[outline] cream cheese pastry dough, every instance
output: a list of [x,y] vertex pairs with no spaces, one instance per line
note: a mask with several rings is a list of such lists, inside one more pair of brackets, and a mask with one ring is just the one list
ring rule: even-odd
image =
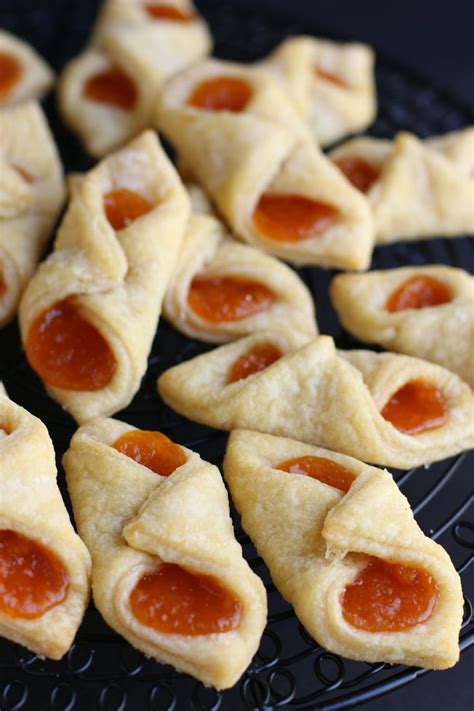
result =
[[279,79],[295,103],[302,118],[308,125],[314,137],[319,144],[326,146],[351,134],[364,130],[372,123],[376,114],[376,91],[374,73],[374,52],[368,45],[359,43],[344,43],[308,36],[297,36],[283,40],[259,66],[269,71]]
[[42,422],[9,399],[0,382],[0,635],[26,647],[40,656],[59,659],[69,650],[82,619],[89,600],[90,555],[73,528],[56,482],[56,469],[54,448],[46,428]]
[[0,109],[6,106],[16,104],[28,100],[39,99],[50,89],[54,79],[54,74],[48,65],[36,52],[30,45],[4,30],[0,30]]
[[440,265],[418,266],[371,272],[363,275],[337,275],[332,282],[330,290],[332,302],[345,329],[362,341],[379,344],[387,349],[435,362],[456,373],[473,388],[474,384],[474,278],[464,270]]
[[[431,669],[443,669],[453,666],[459,658],[458,636],[463,615],[463,600],[460,578],[444,548],[425,536],[415,521],[408,502],[388,473],[346,456],[288,439],[246,431],[236,431],[231,434],[224,463],[224,473],[234,501],[242,517],[242,523],[269,569],[276,587],[293,606],[299,619],[316,641],[331,652],[356,660],[414,665]],[[334,473],[344,472],[351,484],[342,489],[318,479],[319,470],[326,468]],[[313,467],[310,475],[297,469],[306,463]],[[377,571],[376,585],[371,585],[372,571]],[[365,597],[360,599],[363,584]]]
[[379,354],[368,351],[337,351],[331,337],[321,336],[311,342],[285,354],[266,368],[236,382],[226,376],[232,366],[254,344],[249,338],[224,346],[169,369],[158,379],[158,389],[163,400],[176,411],[195,421],[224,430],[243,428],[300,439],[311,444],[327,447],[369,462],[406,469],[446,458],[472,447],[474,443],[472,420],[474,412],[474,396],[470,388],[454,374],[439,366],[420,359],[389,353]]
[[144,0],[106,0],[103,7],[90,43],[86,50],[67,65],[60,79],[58,100],[61,111],[67,123],[78,135],[90,154],[100,157],[115,149],[151,125],[156,98],[162,85],[168,78],[209,53],[212,41],[206,24],[188,0],[155,3]]
[[366,194],[372,208],[375,223],[376,243],[380,244],[428,238],[436,236],[454,237],[474,232],[474,182],[466,167],[466,158],[460,159],[458,146],[472,141],[469,134],[455,135],[449,134],[432,142],[422,141],[412,134],[399,132],[393,141],[364,137],[352,139],[331,152],[330,157],[348,178]]
[[238,237],[242,240],[291,262],[354,269],[365,269],[369,266],[373,244],[373,226],[368,202],[348,182],[317,147],[289,97],[277,80],[267,72],[247,66],[216,60],[207,60],[187,69],[169,81],[160,96],[156,123],[175,146],[192,173],[203,186]]
[[63,173],[57,149],[43,112],[36,102],[31,101],[0,111],[0,328],[15,316],[21,294],[28,280],[32,275],[53,227],[65,196]]
[[57,236],[53,252],[40,267],[25,292],[20,307],[20,327],[28,361],[44,381],[49,393],[79,422],[101,414],[112,414],[127,405],[136,392],[147,365],[147,359],[155,333],[167,284],[174,267],[181,240],[189,217],[189,200],[176,172],[161,148],[154,133],[146,132],[120,151],[110,156],[82,177],[71,182],[72,192],[70,203]]
[[[168,441],[164,446],[167,466],[170,462],[170,447],[177,450],[179,467],[169,466],[165,477],[160,474],[163,461],[153,470],[124,453],[124,437],[150,435],[167,440],[159,433],[143,433],[122,422],[109,419],[97,419],[78,429],[64,458],[68,486],[79,531],[91,553],[94,602],[109,625],[145,654],[193,675],[206,684],[221,688],[231,687],[246,669],[258,647],[266,620],[266,594],[260,579],[251,571],[234,536],[226,490],[218,469],[191,451]],[[166,577],[175,574],[178,568],[179,574],[196,581],[205,580],[204,588],[194,597],[182,591],[179,582],[167,590]],[[161,575],[163,583],[160,590],[145,589],[151,578]],[[152,619],[144,619],[143,607],[147,604],[161,612]],[[197,615],[195,605],[205,605]],[[141,589],[142,601],[136,596]],[[217,587],[213,594],[208,589]]]

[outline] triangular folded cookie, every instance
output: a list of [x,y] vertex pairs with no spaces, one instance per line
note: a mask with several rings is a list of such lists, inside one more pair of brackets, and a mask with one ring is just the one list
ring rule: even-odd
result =
[[95,419],[78,430],[64,459],[68,485],[80,534],[91,552],[94,602],[108,624],[141,651],[192,675],[207,684],[222,688],[232,686],[243,673],[257,649],[266,619],[266,599],[264,587],[243,558],[241,548],[234,537],[226,491],[219,470],[189,450],[175,444],[159,433],[139,431],[117,420]]
[[474,178],[474,125],[463,129],[425,139],[424,143],[432,149],[438,151],[447,158],[466,176],[470,178]]
[[56,482],[56,469],[54,448],[45,426],[42,422],[9,399],[0,383],[0,635],[25,646],[39,655],[59,659],[70,649],[89,600],[90,557],[86,548],[73,529]]
[[331,298],[341,321],[346,329],[362,341],[379,344],[388,349],[426,359],[439,364],[458,374],[461,378],[474,387],[474,278],[464,270],[440,265],[431,265],[370,272],[363,275],[340,274],[331,282]]
[[[238,379],[229,377],[244,355],[250,352],[255,342],[251,337],[217,349],[169,369],[158,380],[159,393],[166,403],[192,420],[221,429],[245,428],[290,437],[345,453],[365,461],[401,468],[409,468],[446,458],[474,446],[473,422],[474,396],[469,387],[451,372],[429,362],[407,356],[367,351],[337,351],[331,337],[321,336],[312,342],[286,354],[263,369]],[[271,343],[271,335],[261,334],[262,341]]]
[[0,328],[14,317],[22,291],[35,268],[50,234],[65,196],[62,168],[53,137],[40,106],[35,102],[29,102],[0,111]]
[[[399,132],[393,141],[363,137],[350,140],[332,151],[331,157],[341,170],[362,192],[366,193],[373,211],[377,243],[389,243],[402,240],[413,240],[438,236],[453,237],[474,232],[474,182],[461,163],[448,134],[443,144],[438,137],[434,145],[420,140],[413,134]],[[454,144],[460,139],[457,135]]]
[[0,30],[0,60],[1,64],[0,99],[0,108],[27,100],[40,99],[50,88],[54,79],[53,72],[47,64],[35,51],[30,45],[4,30]]
[[275,48],[268,57],[258,65],[273,73],[281,82],[293,100],[303,119],[308,125],[314,137],[319,144],[326,146],[352,133],[364,130],[374,120],[376,112],[376,94],[374,74],[374,53],[369,46],[359,43],[342,43],[309,36],[298,36],[288,38]]
[[20,308],[20,326],[27,357],[32,366],[44,381],[50,393],[80,422],[100,414],[110,414],[127,405],[137,390],[147,365],[147,359],[155,333],[168,280],[173,271],[180,244],[189,216],[189,200],[175,170],[162,150],[154,133],[147,132],[82,176],[71,182],[72,191],[70,203],[58,233],[53,252],[40,267],[25,292]]
[[444,549],[425,536],[416,523],[408,503],[389,474],[346,456],[288,439],[237,430],[230,437],[224,464],[225,477],[242,518],[242,524],[269,568],[276,587],[293,606],[298,617],[314,638],[329,651],[349,658],[372,662],[404,663],[434,669],[443,669],[454,665],[459,658],[458,637],[463,611],[463,600],[460,579]]
[[316,145],[288,95],[277,80],[267,72],[244,65],[208,59],[170,79],[160,97],[156,124],[172,142],[194,175],[205,188],[237,236],[247,242],[292,262],[365,270],[370,262],[373,243],[373,229],[368,202],[340,174]]

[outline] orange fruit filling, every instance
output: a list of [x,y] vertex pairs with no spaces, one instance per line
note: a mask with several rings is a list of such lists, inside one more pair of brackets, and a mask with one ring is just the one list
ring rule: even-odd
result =
[[126,189],[118,189],[104,194],[104,210],[108,220],[112,227],[117,231],[121,230],[130,225],[133,221],[152,210],[154,206],[151,202],[136,192]]
[[258,282],[238,277],[226,276],[198,275],[192,281],[188,294],[188,303],[190,308],[203,319],[212,323],[238,321],[255,315],[270,308],[274,301],[274,295],[266,286]]
[[419,309],[441,305],[452,301],[452,294],[447,285],[433,277],[425,275],[419,275],[411,277],[401,284],[388,298],[385,305],[385,309],[390,312],[396,312],[408,309]]
[[382,416],[400,431],[406,434],[414,435],[443,426],[448,416],[447,404],[443,394],[437,387],[428,382],[420,380],[415,380],[407,383],[394,393],[381,411]]
[[261,197],[253,213],[253,222],[256,229],[263,236],[279,242],[297,242],[321,235],[326,230],[334,225],[338,219],[338,211],[330,205],[296,195],[286,195],[265,193]]
[[7,101],[15,86],[20,80],[22,76],[22,68],[20,62],[11,54],[3,50],[0,50],[0,101]]
[[275,465],[275,468],[290,473],[307,476],[316,479],[325,484],[346,493],[350,488],[356,476],[351,471],[334,461],[323,457],[309,455],[292,459]]
[[227,384],[233,383],[248,378],[249,376],[262,371],[283,356],[278,347],[270,343],[262,343],[256,345],[236,360],[229,370],[227,378]]
[[162,476],[168,476],[188,460],[182,448],[161,433],[154,431],[132,430],[119,437],[112,445],[115,449],[156,473]]
[[240,112],[244,110],[252,97],[252,90],[249,84],[245,80],[235,77],[222,76],[203,81],[195,87],[187,101],[188,105],[201,109],[212,111],[221,111]]
[[152,19],[160,19],[181,22],[188,22],[196,20],[196,15],[192,12],[188,12],[169,4],[163,3],[155,3],[151,2],[144,5],[145,10]]
[[352,185],[365,194],[378,179],[380,175],[380,170],[367,161],[356,156],[352,157],[348,156],[333,160],[335,164],[352,184]]
[[98,103],[110,105],[123,110],[129,110],[135,107],[138,96],[137,90],[134,82],[124,71],[117,67],[111,67],[111,68],[90,76],[87,80],[84,86],[84,95],[90,100]]

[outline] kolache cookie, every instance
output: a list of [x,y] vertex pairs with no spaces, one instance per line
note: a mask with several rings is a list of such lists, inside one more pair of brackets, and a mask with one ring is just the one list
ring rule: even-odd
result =
[[69,650],[82,619],[89,600],[90,555],[73,528],[56,482],[56,469],[54,448],[46,428],[42,422],[9,399],[0,383],[0,636],[22,645],[39,655],[58,660]]
[[68,209],[58,232],[53,252],[40,267],[25,291],[19,311],[21,333],[27,359],[49,391],[78,422],[103,414],[111,414],[126,406],[137,391],[147,366],[147,359],[155,333],[167,284],[175,265],[179,247],[189,216],[189,200],[176,172],[161,148],[154,133],[146,132],[125,147],[109,157],[83,176],[71,181],[72,193]]
[[468,159],[459,159],[459,145],[472,142],[471,133],[454,135],[448,134],[443,138],[438,137],[434,142],[422,141],[412,134],[399,132],[393,141],[368,137],[355,138],[336,148],[330,155],[335,164],[341,171],[368,199],[372,208],[375,224],[376,242],[380,244],[428,238],[436,236],[453,237],[474,232],[474,182],[465,167]]
[[361,661],[414,665],[430,669],[443,669],[453,666],[459,658],[458,638],[463,612],[463,599],[460,579],[445,549],[424,535],[414,519],[408,502],[388,473],[346,456],[289,439],[245,431],[234,431],[230,437],[224,463],[224,473],[243,525],[269,569],[276,587],[294,608],[298,618],[315,640],[330,652]]
[[174,145],[192,173],[205,189],[237,236],[244,241],[291,262],[360,270],[369,267],[373,245],[373,225],[368,202],[338,171],[316,145],[288,95],[275,78],[263,70],[213,59],[201,62],[172,78],[160,95],[157,113],[157,126]]
[[371,272],[363,275],[339,275],[332,281],[330,289],[332,302],[345,329],[362,341],[378,344],[390,350],[427,359],[453,371],[474,388],[474,278],[464,270],[440,265],[418,266]]
[[62,167],[56,146],[43,112],[37,102],[31,101],[0,111],[0,327],[4,326],[15,316],[21,294],[26,284],[33,273],[52,230],[65,196],[65,191]]
[[[474,396],[470,388],[453,373],[433,363],[403,355],[365,351],[337,351],[331,337],[322,336],[295,350],[291,349],[256,372],[242,370],[239,363],[248,361],[256,342],[249,338],[224,346],[171,368],[158,379],[158,388],[162,399],[175,410],[192,420],[223,430],[242,428],[295,438],[353,456],[365,461],[405,469],[437,461],[471,448],[474,444],[472,423]],[[272,343],[272,336],[261,334],[257,342]],[[242,374],[238,379],[229,375],[235,370]]]
[[176,0],[165,3],[142,0],[105,0],[89,45],[86,50],[67,65],[60,78],[58,100],[64,119],[81,140],[90,154],[100,157],[117,148],[151,125],[156,98],[164,82],[172,75],[205,56],[211,50],[212,40],[207,26],[189,0]]
[[373,51],[368,45],[360,43],[344,43],[308,36],[296,36],[287,39],[277,46],[259,66],[269,71],[278,78],[294,102],[302,118],[308,125],[313,136],[320,145],[326,146],[354,133],[365,130],[373,121],[377,111]]
[[266,621],[266,595],[262,582],[250,569],[234,536],[226,490],[218,469],[191,451],[174,443],[159,432],[144,432],[116,420],[97,418],[76,431],[64,459],[67,481],[78,529],[92,556],[92,582],[94,602],[108,624],[138,649],[161,662],[191,674],[206,684],[221,688],[231,687],[246,669],[257,649]]
[[0,30],[0,110],[6,106],[30,100],[39,99],[50,89],[54,80],[54,74],[48,65],[35,51],[30,45],[4,30]]

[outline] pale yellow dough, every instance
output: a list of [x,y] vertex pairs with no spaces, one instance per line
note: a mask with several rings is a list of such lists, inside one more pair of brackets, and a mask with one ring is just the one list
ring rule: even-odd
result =
[[0,291],[0,328],[15,316],[21,294],[35,268],[52,230],[65,196],[63,173],[59,155],[45,117],[39,105],[32,101],[0,111],[0,280],[4,286]]
[[[166,371],[158,380],[159,393],[165,402],[178,412],[195,421],[224,430],[243,428],[296,438],[311,444],[327,447],[369,462],[406,469],[446,458],[474,446],[474,396],[470,388],[454,374],[438,366],[416,358],[388,353],[379,354],[368,351],[337,351],[331,337],[321,336],[297,350],[291,351],[266,369],[243,380],[226,385],[225,375],[233,362],[253,345],[255,337],[247,338],[199,356]],[[381,416],[381,411],[392,395],[408,382],[420,379],[431,383],[441,390],[447,402],[449,416],[443,425],[414,436],[402,433]],[[268,335],[262,335],[260,340],[269,341]]]
[[454,133],[425,142],[408,133],[398,133],[393,141],[364,137],[353,139],[336,148],[329,156],[334,160],[347,157],[362,158],[382,172],[366,193],[372,209],[375,223],[376,242],[380,244],[429,238],[437,236],[452,237],[474,232],[474,182],[466,167],[466,158],[459,157],[467,144],[472,146],[472,134]]
[[56,556],[67,570],[69,577],[69,587],[64,601],[35,619],[13,618],[0,610],[0,635],[28,648],[37,654],[59,660],[70,648],[82,619],[89,600],[91,562],[88,551],[73,528],[56,482],[56,469],[54,448],[46,428],[42,422],[9,399],[0,383],[0,424],[8,430],[8,435],[0,427],[0,529],[12,530],[44,546]]
[[21,74],[17,82],[6,96],[0,98],[0,110],[6,106],[20,103],[27,100],[40,99],[52,86],[54,79],[54,75],[50,67],[36,52],[30,45],[4,30],[0,29],[0,52],[9,55],[17,61],[21,68]]
[[[153,123],[152,118],[157,96],[164,82],[172,75],[205,56],[211,51],[212,41],[207,25],[199,15],[191,22],[177,22],[150,18],[144,7],[144,0],[105,0],[90,43],[86,50],[67,65],[60,78],[58,99],[61,111],[67,123],[79,136],[90,154],[100,157],[117,148]],[[136,104],[130,109],[90,100],[84,93],[84,86],[89,77],[107,70],[118,66],[134,84],[136,91]],[[188,11],[196,12],[192,3],[187,0],[166,3]]]
[[[195,65],[170,80],[161,94],[157,114],[157,125],[176,147],[181,157],[214,201],[236,235],[244,241],[292,262],[352,269],[365,269],[369,267],[373,245],[373,224],[367,200],[343,177],[316,145],[288,95],[275,78],[263,70],[213,59]],[[324,203],[338,210],[339,219],[319,235],[293,242],[277,241],[260,234],[253,222],[254,209],[263,193],[295,195]],[[253,94],[245,109],[239,112],[201,110],[187,104],[190,95],[201,82],[222,76],[242,79],[250,86]]]
[[[121,150],[105,159],[83,177],[72,181],[72,197],[56,240],[53,252],[40,267],[25,291],[19,311],[22,340],[26,341],[30,327],[38,316],[57,302],[71,297],[83,316],[96,327],[109,344],[118,363],[110,384],[94,392],[64,390],[46,385],[48,390],[79,423],[96,416],[112,414],[128,404],[138,389],[147,366],[147,359],[155,333],[167,284],[173,270],[190,211],[189,200],[176,172],[160,146],[155,134],[150,131],[145,133]],[[117,233],[108,222],[103,205],[104,193],[123,188],[135,191],[157,206]]]
[[[293,606],[298,617],[312,636],[329,651],[349,658],[370,662],[400,663],[434,669],[443,669],[453,666],[459,658],[458,637],[463,611],[463,599],[460,578],[444,549],[424,535],[416,523],[408,503],[389,474],[351,458],[293,440],[245,431],[231,433],[224,463],[224,473],[234,501],[241,514],[243,525],[269,569],[276,587]],[[434,611],[426,621],[403,631],[393,632],[370,632],[354,627],[343,616],[341,601],[343,591],[365,565],[367,555],[423,570],[435,578],[439,591],[438,603]],[[276,469],[277,464],[302,456],[316,456],[332,460],[353,472],[356,478],[347,495],[311,477],[292,474]]]
[[[109,625],[141,651],[192,675],[209,685],[221,688],[231,687],[246,669],[257,649],[266,621],[266,594],[260,579],[251,571],[234,536],[227,495],[220,473],[216,467],[200,459],[199,455],[183,448],[188,461],[168,477],[162,477],[111,447],[118,437],[133,429],[130,425],[112,419],[97,419],[78,429],[64,458],[68,486],[79,531],[92,555],[93,596],[97,607]],[[128,598],[137,581],[148,571],[155,570],[161,561],[178,564],[192,572],[212,576],[238,597],[242,607],[241,619],[236,629],[228,632],[194,636],[161,633],[140,624],[131,611]]]
[[[376,91],[374,73],[374,52],[368,45],[357,43],[344,43],[308,36],[297,36],[284,39],[260,65],[278,78],[295,103],[302,118],[308,125],[314,137],[319,144],[326,146],[345,137],[349,134],[361,131],[368,127],[376,116]],[[332,80],[320,74],[316,70],[327,73],[339,81]]]
[[[419,267],[405,267],[391,270],[375,271],[362,275],[340,274],[332,281],[330,291],[333,304],[344,327],[360,340],[381,345],[390,350],[426,359],[439,364],[456,373],[474,389],[474,278],[463,270],[440,265],[431,265]],[[452,302],[420,309],[407,309],[391,313],[384,308],[387,300],[405,281],[417,276],[430,276],[448,287],[452,295]]]

